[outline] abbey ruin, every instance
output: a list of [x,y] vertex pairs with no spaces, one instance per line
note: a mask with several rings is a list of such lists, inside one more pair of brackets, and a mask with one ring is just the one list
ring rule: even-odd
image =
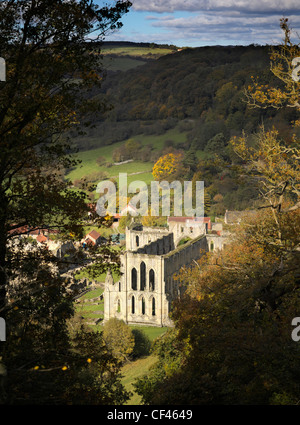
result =
[[[109,272],[105,281],[104,302],[104,322],[113,317],[123,320],[126,324],[143,324],[155,326],[172,326],[172,322],[169,316],[172,301],[182,294],[182,289],[174,276],[179,271],[181,267],[190,265],[193,261],[199,259],[204,252],[223,248],[228,236],[222,235],[222,223],[211,223],[209,218],[200,219],[185,217],[168,217],[168,228],[147,228],[140,225],[126,229],[126,251],[121,256],[121,269],[122,275],[119,281],[114,282],[112,276]],[[183,244],[178,243],[185,238],[189,240]]]

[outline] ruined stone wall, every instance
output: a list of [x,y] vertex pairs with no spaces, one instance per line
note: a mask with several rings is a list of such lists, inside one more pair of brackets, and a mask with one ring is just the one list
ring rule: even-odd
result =
[[[118,282],[114,283],[111,278],[106,282],[104,295],[105,305],[104,322],[111,317],[116,317],[123,320],[127,323],[134,324],[144,324],[158,326],[171,326],[172,323],[169,318],[171,303],[179,294],[178,282],[173,279],[173,275],[183,266],[191,263],[193,259],[198,259],[201,255],[201,250],[207,251],[208,249],[205,236],[201,236],[177,248],[167,252],[167,254],[162,254],[164,245],[169,249],[172,241],[172,235],[166,235],[161,239],[151,243],[135,251],[129,251],[121,256],[121,271],[123,274],[121,278]],[[159,246],[159,253],[151,254],[152,249],[157,250]]]
[[180,240],[186,237],[188,237],[192,239],[200,236],[205,234],[206,232],[206,224],[204,223],[197,223],[197,225],[195,225],[192,221],[190,224],[188,219],[186,222],[174,222],[170,221],[169,225],[169,229],[174,235],[174,242],[176,246]]
[[[141,254],[130,252],[126,252],[121,258],[121,270],[123,274],[120,280],[115,283],[107,281],[105,286],[104,301],[104,322],[111,317],[116,317],[132,324],[139,323],[158,326],[164,326],[162,318],[167,314],[164,311],[163,277],[163,265],[162,256],[155,255]],[[133,279],[133,270],[135,270],[135,276]]]
[[209,251],[213,251],[220,250],[224,249],[225,245],[229,243],[230,241],[230,237],[228,236],[221,236],[213,234],[207,234],[206,237]]
[[175,247],[172,233],[170,233],[144,246],[136,250],[136,253],[148,254],[149,255],[163,255],[168,253],[173,250],[174,250]]
[[126,227],[126,250],[135,250],[144,246],[161,238],[165,235],[168,235],[169,233],[168,229],[161,228],[157,229],[153,229],[144,227],[142,231],[138,230],[131,230]]

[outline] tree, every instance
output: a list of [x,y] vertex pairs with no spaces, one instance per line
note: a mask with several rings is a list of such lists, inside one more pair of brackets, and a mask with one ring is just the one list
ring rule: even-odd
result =
[[207,142],[207,144],[205,148],[205,150],[209,152],[221,154],[222,156],[222,151],[224,155],[224,150],[226,145],[226,141],[224,136],[223,133],[219,133],[217,134]]
[[19,246],[11,253],[12,271],[9,293],[11,307],[7,315],[8,329],[6,342],[3,347],[2,360],[8,372],[4,384],[5,393],[1,392],[1,403],[18,404],[108,404],[115,402],[122,404],[128,399],[128,395],[122,386],[119,373],[120,363],[118,359],[114,359],[109,352],[102,335],[83,327],[74,332],[70,332],[69,325],[74,313],[74,296],[79,292],[72,290],[60,277],[59,264],[55,265],[51,257],[44,248],[34,248],[20,239]]
[[267,208],[271,208],[279,213],[282,211],[284,201],[290,201],[290,205],[286,206],[286,210],[294,210],[300,208],[300,185],[299,181],[300,165],[300,151],[297,147],[296,142],[287,146],[278,136],[278,131],[274,130],[268,131],[261,130],[250,147],[246,136],[232,139],[231,144],[238,155],[246,162],[248,174],[260,182],[260,192]]
[[125,142],[125,148],[130,158],[136,158],[136,156],[138,152],[141,148],[141,144],[140,142],[133,139],[130,139]]
[[253,82],[245,91],[246,96],[248,100],[248,104],[253,107],[264,108],[268,108],[270,107],[278,109],[285,107],[291,107],[299,110],[300,106],[299,102],[300,90],[299,80],[296,66],[299,62],[293,62],[294,60],[300,57],[300,52],[299,45],[292,42],[291,37],[291,30],[290,30],[287,17],[280,19],[280,26],[284,33],[284,41],[278,46],[272,47],[270,56],[271,64],[270,70],[280,81],[279,87],[270,87],[269,84],[263,84],[258,81],[252,76]]
[[151,210],[152,209],[148,210],[148,215],[146,216],[142,216],[141,218],[141,222],[144,227],[166,227],[167,225],[167,217],[159,216],[151,216]]
[[161,181],[165,180],[170,182],[176,180],[182,176],[182,168],[183,154],[179,153],[169,153],[162,156],[158,160],[154,165],[152,173],[155,180]]
[[300,291],[299,284],[299,253],[296,248],[299,244],[299,237],[295,235],[299,228],[299,210],[290,212],[283,216],[286,242],[284,257],[280,247],[273,244],[276,239],[276,224],[270,210],[264,210],[251,220],[243,223],[234,237],[232,243],[223,251],[204,255],[198,263],[191,268],[183,269],[178,277],[181,284],[187,285],[187,290],[184,296],[174,307],[172,317],[175,322],[175,333],[172,343],[164,342],[169,347],[159,354],[159,361],[147,376],[137,382],[137,392],[143,397],[143,401],[152,404],[289,404],[295,404],[299,399],[299,378],[296,371],[300,347],[291,339],[291,319],[297,315]]
[[96,161],[97,165],[101,166],[105,164],[106,163],[106,159],[105,157],[101,155],[102,156],[97,157]]
[[111,351],[114,357],[123,363],[123,362],[127,360],[133,351],[134,347],[134,336],[129,326],[125,324],[125,322],[116,318],[111,318],[104,324],[103,329],[103,337],[108,347]]
[[131,353],[132,358],[137,358],[149,355],[151,347],[151,342],[149,338],[144,331],[143,331],[139,329],[132,329],[132,331],[134,338],[134,348],[132,354]]
[[[12,330],[8,337],[13,341],[20,327],[27,328],[27,302],[34,303],[36,294],[42,298],[45,293],[43,264],[57,264],[57,259],[43,249],[39,254],[27,252],[21,244],[16,251],[18,237],[28,233],[28,229],[55,228],[60,230],[62,238],[80,238],[89,207],[86,202],[86,193],[70,190],[70,184],[61,178],[61,168],[69,168],[77,162],[70,156],[72,150],[67,132],[73,129],[78,131],[87,125],[93,113],[108,109],[104,103],[91,100],[90,90],[94,87],[100,87],[104,75],[99,62],[99,43],[108,31],[120,27],[120,17],[129,10],[130,2],[117,0],[112,6],[99,7],[93,1],[57,0],[50,2],[42,0],[18,1],[0,2],[0,29],[1,55],[5,58],[7,66],[7,78],[5,83],[0,83],[0,145],[1,150],[0,171],[0,314],[7,319],[7,328]],[[44,373],[45,380],[34,402],[43,401],[47,392],[47,383],[57,382],[62,364],[58,347],[63,341],[54,341],[56,327],[53,320],[53,312],[58,315],[59,338],[66,338],[63,330],[69,311],[63,311],[67,300],[61,300],[62,293],[58,292],[52,301],[48,299],[47,308],[37,307],[34,317],[35,324],[41,319],[44,324],[38,332],[26,332],[27,344],[8,345],[2,360],[8,364],[7,391],[11,394],[13,388],[15,400],[31,400],[22,396],[24,390],[16,382],[30,380],[32,365],[23,359],[33,353],[41,337],[47,339],[47,333],[52,334],[50,343],[40,348],[46,358],[48,353],[53,353],[50,374]],[[23,277],[19,265],[22,261],[27,275],[31,276],[30,284],[18,291],[18,303],[16,307],[12,294],[15,289],[12,281],[18,277],[21,286]],[[93,31],[97,34],[93,44],[86,42]],[[64,392],[65,402],[72,402],[72,394]],[[51,279],[62,283],[62,278],[54,273]],[[95,219],[99,225],[105,222],[104,218],[97,219],[95,214]],[[42,271],[34,262],[38,258]],[[10,358],[16,360],[16,367],[10,362]],[[15,323],[15,328],[10,326],[10,322]],[[83,258],[79,250],[78,259]],[[73,369],[73,379],[77,379]],[[22,354],[26,347],[29,351]],[[33,354],[32,361],[37,360]]]
[[198,159],[197,158],[195,149],[190,148],[184,155],[183,164],[184,168],[188,171],[185,174],[184,178],[187,180],[191,180],[197,168]]

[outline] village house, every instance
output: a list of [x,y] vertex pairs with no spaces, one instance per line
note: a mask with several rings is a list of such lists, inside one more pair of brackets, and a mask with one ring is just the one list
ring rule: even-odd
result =
[[93,230],[87,234],[83,241],[83,243],[87,244],[88,245],[97,246],[104,242],[106,240],[95,230]]

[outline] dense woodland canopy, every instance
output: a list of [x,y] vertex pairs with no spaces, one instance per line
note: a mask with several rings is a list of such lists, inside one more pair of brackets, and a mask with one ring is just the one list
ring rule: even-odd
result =
[[[95,128],[92,134],[102,136],[108,144],[128,138],[136,134],[160,134],[180,123],[182,130],[189,130],[188,141],[200,149],[204,149],[209,139],[222,132],[227,138],[244,130],[248,133],[255,131],[261,123],[270,128],[274,123],[285,136],[290,134],[289,122],[295,118],[295,112],[291,110],[260,110],[247,105],[244,91],[258,76],[262,84],[276,82],[276,77],[270,72],[269,46],[206,47],[188,49],[165,55],[156,60],[149,61],[144,65],[125,71],[109,72],[100,90],[114,106],[111,111],[95,119]],[[89,148],[89,143],[87,139],[79,146],[84,149]]]

